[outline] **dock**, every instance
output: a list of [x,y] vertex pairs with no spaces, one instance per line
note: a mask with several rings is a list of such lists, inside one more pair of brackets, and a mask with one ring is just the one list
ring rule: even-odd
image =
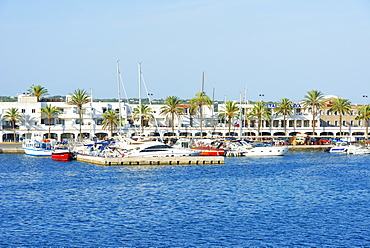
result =
[[22,143],[18,142],[17,143],[9,142],[4,142],[0,143],[0,153],[24,153],[24,150],[22,148]]
[[182,165],[187,164],[185,165],[206,164],[224,164],[224,156],[194,156],[172,157],[130,157],[102,157],[77,154],[76,158],[78,161],[107,166],[116,165]]
[[293,145],[286,146],[290,148],[290,151],[322,151],[322,152],[329,148],[333,147],[335,145],[297,145],[293,146]]

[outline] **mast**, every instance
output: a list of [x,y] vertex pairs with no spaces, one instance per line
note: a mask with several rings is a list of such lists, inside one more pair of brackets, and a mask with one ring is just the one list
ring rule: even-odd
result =
[[120,133],[121,129],[122,122],[121,109],[121,103],[120,86],[120,77],[119,64],[119,60],[116,60],[117,79],[118,87],[118,95],[119,111],[119,118],[118,133]]
[[203,94],[204,92],[204,70],[202,73],[202,87],[201,90]]
[[242,123],[243,125],[242,118],[242,94],[240,91],[240,100],[239,98],[240,103],[239,106],[240,104],[239,113],[239,119],[238,117],[239,121],[238,119],[239,127],[239,137],[243,136],[242,135]]
[[139,80],[138,78],[139,82],[138,81],[139,85],[138,90],[139,98],[139,122],[141,127],[142,123],[142,116],[141,101],[141,63],[138,63],[138,74]]

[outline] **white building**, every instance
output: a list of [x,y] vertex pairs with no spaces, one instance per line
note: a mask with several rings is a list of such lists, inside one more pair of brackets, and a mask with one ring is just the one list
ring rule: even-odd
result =
[[[212,137],[219,136],[263,136],[267,137],[276,136],[291,136],[299,133],[312,135],[312,116],[309,111],[303,109],[299,104],[295,104],[294,113],[292,116],[288,116],[287,126],[285,131],[283,117],[274,115],[274,105],[268,105],[272,110],[273,115],[271,120],[263,122],[259,135],[257,132],[257,119],[247,119],[245,114],[254,106],[251,104],[238,104],[241,107],[240,118],[233,120],[231,134],[228,133],[228,124],[221,121],[217,117],[219,112],[213,110],[223,111],[224,105],[220,104],[216,106],[204,107],[203,112],[203,123],[201,128],[198,114],[193,116],[189,114],[189,105],[184,105],[186,112],[175,120],[173,134],[169,118],[160,114],[160,109],[163,105],[156,104],[150,106],[153,112],[154,119],[150,121],[148,127],[144,127],[144,134],[148,136],[156,136],[160,135],[181,137],[182,136],[199,136],[202,131],[204,136]],[[23,121],[16,124],[16,137],[18,140],[31,132],[38,132],[46,137],[50,126],[50,131],[53,138],[60,140],[77,139],[79,136],[79,117],[77,107],[73,105],[70,105],[60,99],[54,99],[48,102],[38,102],[36,97],[26,94],[20,94],[18,97],[18,102],[0,102],[0,142],[13,141],[13,130],[10,122],[2,118],[9,108],[17,108],[23,117]],[[139,133],[139,121],[133,121],[132,117],[133,109],[138,105],[114,102],[91,102],[84,105],[84,110],[82,128],[82,134],[83,138],[91,138],[95,136],[100,138],[109,136],[110,131],[102,128],[102,114],[107,110],[112,109],[118,111],[121,105],[121,113],[124,124],[122,128],[123,132],[131,135]],[[330,131],[334,137],[339,129],[337,126],[328,126],[329,121],[323,121],[325,111],[321,111],[321,115],[316,118],[318,125],[315,129],[315,132],[318,136],[326,134]],[[63,112],[49,123],[47,119],[43,118],[40,112],[41,108],[48,104],[58,107]],[[350,135],[363,133],[365,129],[362,125],[354,124],[356,123],[348,120],[348,125],[343,127],[342,130]],[[350,118],[355,119],[355,115]],[[67,102],[70,96],[67,96]]]

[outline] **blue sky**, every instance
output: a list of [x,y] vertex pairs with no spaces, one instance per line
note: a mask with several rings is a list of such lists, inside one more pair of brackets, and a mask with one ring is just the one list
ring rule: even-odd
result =
[[33,84],[45,86],[51,95],[65,95],[78,88],[92,90],[95,98],[117,98],[116,59],[120,61],[120,69],[128,97],[138,97],[138,63],[142,62],[142,71],[148,91],[156,99],[174,95],[186,100],[192,98],[201,88],[201,74],[205,72],[205,92],[217,100],[236,100],[247,91],[247,99],[259,100],[262,93],[265,101],[276,101],[284,97],[299,102],[309,90],[320,90],[327,95],[335,95],[349,99],[354,103],[364,104],[364,95],[369,95],[366,103],[370,103],[370,1],[366,0],[311,0],[307,1],[287,0],[139,0],[132,1],[124,0],[85,1],[81,0],[48,1],[42,0],[0,0],[0,95],[10,96],[25,92]]

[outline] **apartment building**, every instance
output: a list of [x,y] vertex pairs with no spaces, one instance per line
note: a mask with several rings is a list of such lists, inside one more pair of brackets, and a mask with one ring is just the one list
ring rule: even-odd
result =
[[[224,103],[216,106],[203,107],[203,120],[200,126],[199,115],[191,115],[189,111],[189,105],[183,105],[185,112],[175,120],[173,133],[169,116],[160,115],[162,105],[158,104],[150,105],[153,117],[143,129],[145,136],[174,136],[178,137],[189,136],[205,136],[209,137],[226,136],[262,136],[266,137],[277,136],[291,136],[301,134],[324,136],[339,136],[339,113],[332,113],[325,109],[321,110],[316,117],[315,131],[313,135],[312,116],[309,110],[303,108],[300,103],[294,104],[293,116],[287,116],[286,126],[282,115],[275,115],[275,104],[266,104],[271,110],[272,116],[271,120],[263,120],[258,134],[258,119],[249,119],[247,115],[254,105],[250,103],[237,104],[241,110],[239,116],[232,121],[232,127],[229,133],[228,123],[218,118],[218,113],[224,109]],[[19,94],[17,102],[0,102],[0,142],[13,141],[13,129],[10,122],[2,118],[9,108],[17,108],[22,116],[22,121],[16,124],[16,140],[22,139],[27,133],[37,132],[47,138],[49,126],[52,138],[59,140],[78,139],[80,126],[77,106],[67,104],[71,96],[66,96],[66,101],[59,99],[51,99],[47,102],[43,101],[39,102],[36,97],[26,94]],[[103,129],[103,113],[110,109],[120,111],[122,118],[122,124],[121,131],[129,136],[141,134],[139,121],[133,119],[133,109],[138,105],[115,102],[94,102],[85,103],[83,112],[82,133],[82,138],[101,138],[109,136],[109,130]],[[365,122],[357,120],[359,105],[351,105],[351,114],[343,116],[342,132],[346,135],[365,137]],[[61,114],[49,122],[40,114],[40,109],[48,104],[55,106],[61,110]]]

